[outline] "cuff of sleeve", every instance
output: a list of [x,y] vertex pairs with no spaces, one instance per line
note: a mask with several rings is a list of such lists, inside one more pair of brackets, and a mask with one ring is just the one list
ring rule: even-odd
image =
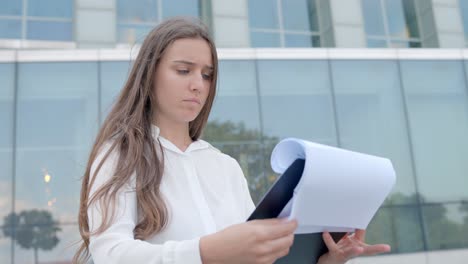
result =
[[[179,263],[184,264],[188,263],[195,264],[202,264],[202,263],[199,244],[200,238],[195,238],[197,239],[188,240],[184,241],[184,242],[179,244],[177,249],[176,251],[180,254],[177,254],[175,263]],[[186,261],[189,260],[189,262]]]

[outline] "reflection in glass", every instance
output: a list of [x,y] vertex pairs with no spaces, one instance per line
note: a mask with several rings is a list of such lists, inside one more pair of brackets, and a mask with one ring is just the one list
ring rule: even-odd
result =
[[319,47],[321,46],[320,41],[320,37],[318,36],[314,36],[302,34],[285,34],[285,46],[288,47]]
[[117,19],[119,23],[127,22],[128,23],[155,22],[157,21],[158,7],[157,0],[117,0]]
[[[74,3],[73,0],[39,0],[41,1],[33,0],[27,0],[27,16],[43,17],[66,18],[71,19],[73,16],[73,7]],[[20,2],[22,1],[17,1]]]
[[28,31],[27,32],[27,39],[40,40],[68,41],[71,41],[73,37],[73,28],[71,22],[66,22],[44,21],[31,21],[31,20],[27,22]]
[[20,39],[21,37],[21,20],[19,19],[0,19],[0,38],[15,39]]
[[372,0],[362,0],[363,13],[364,17],[365,27],[366,33],[369,35],[385,35],[385,31],[384,28],[382,11],[380,1]]
[[123,87],[131,69],[131,63],[133,62],[128,61],[114,62],[107,61],[105,62],[101,62],[100,67],[101,76],[100,78],[101,92],[100,113],[101,117],[100,120],[104,120],[106,115],[108,114],[111,109],[112,105],[117,99],[119,93],[123,88]]
[[18,16],[22,14],[22,7],[23,1],[13,0],[2,0],[2,4],[0,6],[0,15],[5,15]]
[[212,142],[214,146],[224,153],[232,157],[238,161],[247,180],[252,198],[255,205],[266,191],[266,187],[264,173],[264,157],[261,146],[259,142],[252,141],[248,143],[222,142]]
[[252,31],[250,36],[251,38],[251,46],[254,47],[281,47],[280,33],[276,33],[262,32],[256,31]]
[[468,181],[466,174],[468,170],[468,124],[468,100],[463,66],[460,61],[414,61],[406,60],[401,62],[401,69],[403,85],[407,104],[410,132],[412,140],[413,150],[417,176],[419,180],[418,188],[422,195],[432,202],[438,202],[468,199],[466,188]]
[[[367,61],[332,61],[333,82],[336,99],[336,107],[341,147],[369,154],[386,157],[391,160],[398,175],[396,185],[393,189],[394,193],[399,192],[408,195],[415,193],[414,178],[411,161],[410,146],[408,138],[404,108],[397,65],[396,61],[382,61],[371,60]],[[408,201],[413,203],[417,201]]]
[[[56,246],[49,250],[45,250],[39,251],[38,256],[39,263],[71,263],[72,258],[77,249],[77,245],[76,243],[79,239],[78,227],[74,224],[62,224],[57,226],[61,230],[57,234],[57,240],[58,242]],[[34,257],[33,252],[29,249],[25,249],[17,244],[15,246],[15,263],[34,263]]]
[[[219,80],[217,93],[211,113],[209,121],[221,123],[228,122],[242,125],[247,130],[252,131],[256,131],[258,137],[253,139],[259,139],[260,129],[259,112],[255,71],[255,65],[253,61],[246,61],[235,60],[231,61],[221,61],[219,67]],[[220,138],[223,134],[210,135],[211,140],[225,140]]]
[[314,0],[310,1],[308,0],[289,0],[285,1],[282,1],[282,10],[284,22],[284,26],[285,30],[314,31],[319,31],[319,27],[317,10],[316,1]]
[[287,61],[263,60],[258,62],[259,67],[258,71],[259,85],[260,90],[264,132],[265,136],[282,138],[285,137],[297,137],[314,141],[330,145],[336,145],[336,139],[330,87],[330,81],[327,63],[324,61]]
[[200,15],[200,4],[198,0],[189,0],[191,1],[183,0],[163,0],[162,4],[163,12],[163,19],[166,18],[174,16],[186,16],[199,17]]
[[468,232],[468,217],[467,219],[468,209],[466,204],[455,203],[451,204],[441,204],[427,205],[422,208],[423,212],[424,224],[425,227],[429,250],[448,249],[463,248],[468,246],[468,239],[466,235]]
[[278,15],[278,9],[277,2],[279,1],[273,0],[257,0],[253,1],[248,1],[249,17],[249,23],[251,28],[277,29],[279,28]]
[[[62,221],[68,221],[76,218],[76,212],[78,207],[79,181],[85,168],[87,156],[97,129],[98,113],[98,93],[97,63],[85,62],[73,62],[71,63],[23,63],[19,65],[17,118],[16,199],[17,210],[27,210],[33,208],[50,210],[56,218]],[[52,177],[46,183],[45,178],[46,173]]]
[[462,16],[464,30],[465,36],[465,41],[468,41],[468,1],[464,0],[460,0],[459,3],[461,14],[461,18]]
[[415,252],[424,250],[424,245],[421,227],[422,227],[418,213],[418,209],[414,206],[402,206],[400,207],[384,207],[378,210],[367,229],[366,239],[369,244],[385,243],[390,245],[392,249],[392,253],[398,253]]

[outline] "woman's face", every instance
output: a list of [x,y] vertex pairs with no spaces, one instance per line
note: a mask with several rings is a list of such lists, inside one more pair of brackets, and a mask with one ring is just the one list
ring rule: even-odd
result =
[[156,106],[155,117],[157,122],[163,121],[168,122],[187,123],[194,120],[198,115],[206,102],[212,82],[213,66],[211,50],[208,44],[205,40],[196,38],[177,39],[167,47],[165,52],[160,61],[155,74],[155,80],[153,90],[156,96]]

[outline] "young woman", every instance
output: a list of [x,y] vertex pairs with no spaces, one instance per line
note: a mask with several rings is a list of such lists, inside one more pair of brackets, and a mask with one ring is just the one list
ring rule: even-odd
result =
[[[95,264],[108,263],[270,263],[287,254],[293,240],[297,222],[274,219],[244,222],[254,208],[242,170],[234,159],[222,153],[200,138],[215,97],[218,66],[216,48],[205,27],[198,20],[175,18],[164,21],[149,33],[142,45],[128,79],[115,104],[100,130],[92,150],[82,184],[79,217],[79,227],[83,242],[74,259],[75,264],[84,262],[91,256]],[[359,231],[355,235],[346,237],[336,244],[327,233],[324,238],[331,252],[321,257],[320,263],[326,264],[343,263],[355,256],[380,253],[390,250],[386,245],[369,246],[363,243],[364,231]]]

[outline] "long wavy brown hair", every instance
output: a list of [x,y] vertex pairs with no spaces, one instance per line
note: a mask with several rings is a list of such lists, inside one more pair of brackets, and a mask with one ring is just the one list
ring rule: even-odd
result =
[[[213,72],[212,81],[207,100],[200,113],[189,125],[189,134],[192,140],[198,140],[206,124],[215,97],[218,67],[218,61],[215,45],[209,34],[206,26],[197,19],[177,17],[164,21],[152,30],[145,39],[141,46],[128,78],[118,98],[100,129],[92,149],[82,181],[78,221],[80,234],[82,239],[81,244],[73,259],[73,263],[85,263],[90,257],[89,248],[90,236],[100,234],[110,226],[115,217],[116,210],[115,206],[118,193],[125,184],[129,183],[132,175],[136,175],[136,192],[139,220],[133,231],[135,239],[145,239],[161,231],[168,222],[168,213],[159,189],[163,174],[164,162],[163,152],[159,142],[155,142],[152,136],[152,119],[154,115],[156,100],[153,90],[156,68],[165,51],[175,40],[185,38],[200,38],[206,40],[211,50],[213,66]],[[90,196],[90,191],[103,164],[113,151],[118,152],[118,160],[114,175]],[[90,233],[88,219],[88,208],[94,203],[99,203],[100,207],[104,208],[101,225],[94,231]],[[110,144],[109,148],[93,172],[90,169],[105,144]]]

